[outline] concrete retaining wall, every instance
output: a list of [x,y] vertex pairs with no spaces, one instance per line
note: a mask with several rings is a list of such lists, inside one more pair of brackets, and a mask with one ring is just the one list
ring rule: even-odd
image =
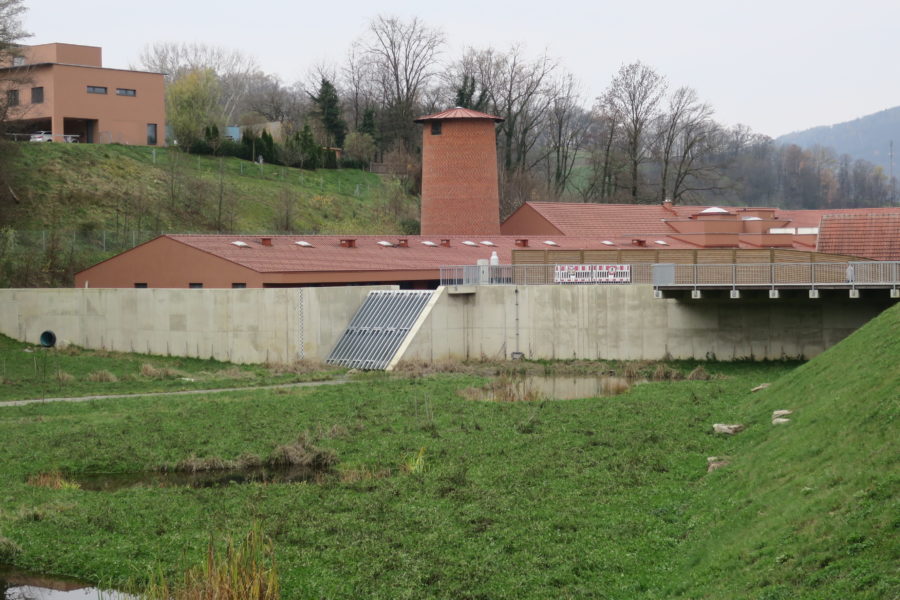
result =
[[263,289],[0,289],[0,333],[36,344],[42,331],[53,330],[59,339],[87,348],[220,359],[239,363],[290,362],[299,359],[324,360],[370,289],[393,289],[389,286]]
[[[532,359],[660,359],[664,358],[773,359],[815,356],[853,332],[892,303],[834,296],[820,299],[788,298],[675,300],[654,298],[651,286],[482,286],[466,289],[440,288],[399,353],[398,359],[430,361],[447,359],[508,358],[517,351]],[[397,289],[391,286],[264,289],[54,289],[0,290],[0,333],[36,344],[42,331],[52,329],[58,338],[84,347],[219,359],[241,363],[290,362],[298,359],[325,360],[370,289]]]
[[891,301],[875,302],[838,298],[811,300],[805,298],[787,299],[695,300],[655,299],[650,285],[604,286],[548,286],[485,286],[469,288],[470,293],[456,294],[452,288],[445,288],[399,359],[429,361],[445,359],[488,358],[509,358],[516,350],[533,359],[661,359],[667,357],[682,359],[778,359],[786,357],[811,358],[846,337],[889,305]]

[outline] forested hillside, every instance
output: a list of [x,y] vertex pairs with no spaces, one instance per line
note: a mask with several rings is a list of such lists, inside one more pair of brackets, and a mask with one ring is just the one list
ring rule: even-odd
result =
[[895,152],[900,151],[900,107],[895,107],[850,121],[827,126],[822,126],[781,136],[776,141],[782,144],[794,144],[807,149],[816,146],[829,147],[838,155],[846,154],[855,159],[863,159],[881,167],[886,172],[890,171],[890,159],[891,141],[896,145]]

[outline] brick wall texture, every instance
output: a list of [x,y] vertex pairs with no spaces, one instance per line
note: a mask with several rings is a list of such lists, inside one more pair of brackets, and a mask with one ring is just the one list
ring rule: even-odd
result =
[[454,234],[461,235],[500,235],[498,178],[495,125],[491,119],[450,119],[441,122],[441,134],[433,135],[430,121],[425,123],[423,129],[423,147],[421,229],[422,235]]

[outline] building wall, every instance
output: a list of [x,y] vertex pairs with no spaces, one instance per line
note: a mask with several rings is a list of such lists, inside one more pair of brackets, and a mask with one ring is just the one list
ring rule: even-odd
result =
[[441,135],[433,135],[430,121],[423,126],[421,229],[422,235],[458,234],[495,235],[500,234],[499,215],[499,197],[495,125],[490,119],[449,119],[441,122]]
[[112,289],[0,289],[0,334],[36,344],[42,331],[53,330],[59,340],[87,348],[216,359],[240,363],[291,362],[300,359],[325,360],[370,289],[392,289],[388,286],[228,290]]
[[[91,139],[96,143],[119,143],[137,145],[148,145],[148,124],[155,124],[157,129],[156,146],[165,145],[164,78],[162,74],[67,64],[40,64],[27,71],[30,81],[19,83],[13,87],[19,90],[20,105],[10,110],[9,120],[44,120],[33,128],[52,131],[54,141],[61,141],[64,134],[78,134],[82,143]],[[80,46],[51,44],[30,49],[39,58],[45,54],[50,58],[56,57],[65,62],[80,60],[88,63],[99,62],[99,48]],[[43,87],[43,103],[31,104],[31,89]],[[87,93],[88,86],[105,87],[107,94]],[[136,91],[134,96],[117,95],[117,89]]]
[[721,360],[754,359],[811,358],[840,341],[891,304],[889,299],[866,301],[835,297],[828,299],[693,300],[655,299],[650,285],[594,286],[547,285],[543,286],[487,286],[470,288],[468,293],[453,293],[453,288],[442,288],[429,313],[423,315],[399,360],[427,362],[450,359],[506,359],[517,351],[532,359],[602,359],[617,360],[699,359],[716,358]]
[[35,64],[45,62],[98,67],[102,67],[102,51],[101,47],[60,43],[51,43],[26,47],[23,52],[27,64]]

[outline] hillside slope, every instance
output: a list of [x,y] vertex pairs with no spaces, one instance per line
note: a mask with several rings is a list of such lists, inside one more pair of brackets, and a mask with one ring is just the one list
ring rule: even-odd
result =
[[[775,382],[769,389],[749,396],[738,410],[749,429],[729,441],[733,464],[708,476],[691,510],[691,534],[696,540],[671,594],[693,598],[897,598],[900,593],[898,527],[900,476],[898,469],[898,409],[900,405],[900,305],[896,305],[836,346]],[[770,421],[772,410],[792,409],[791,423],[774,426]]]
[[12,185],[16,200],[0,201],[0,285],[70,285],[71,273],[164,232],[317,233],[401,233],[417,226],[418,200],[405,192],[398,180],[354,169],[308,171],[271,165],[260,165],[238,159],[188,155],[170,149],[114,145],[64,144],[13,144]]
[[863,159],[880,166],[887,172],[890,167],[890,141],[895,141],[895,154],[900,152],[900,107],[895,107],[850,121],[833,125],[817,127],[780,136],[776,141],[783,144],[794,144],[806,148],[817,145],[834,149],[837,154],[848,154],[856,159]]

